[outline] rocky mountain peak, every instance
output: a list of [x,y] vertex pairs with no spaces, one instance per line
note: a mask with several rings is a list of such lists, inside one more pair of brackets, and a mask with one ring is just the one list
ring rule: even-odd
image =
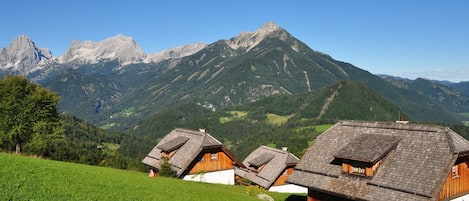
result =
[[203,42],[198,42],[200,43],[191,44],[177,47],[169,49],[164,50],[160,52],[149,54],[145,62],[147,63],[152,62],[158,62],[167,59],[171,59],[180,58],[191,55],[208,46]]
[[60,63],[90,64],[98,63],[104,60],[113,60],[117,59],[121,65],[143,62],[146,57],[146,55],[142,48],[130,37],[120,34],[106,39],[102,41],[97,42],[89,41],[73,41],[71,46],[60,58]]
[[227,41],[226,41],[229,46],[234,49],[244,48],[247,52],[248,51],[260,43],[262,40],[278,31],[282,31],[279,36],[282,38],[284,38],[286,32],[280,27],[275,23],[273,22],[269,22],[265,24],[255,32],[243,32],[238,35],[238,36]]
[[55,59],[52,54],[48,49],[44,48],[38,48],[34,42],[26,35],[20,35],[12,41],[8,47],[2,49],[0,53],[0,69],[10,69],[18,72],[23,75],[34,71],[54,61]]
[[28,36],[24,35],[20,35],[12,41],[8,48],[11,50],[19,50],[35,48],[35,44]]
[[260,29],[256,31],[259,35],[263,35],[264,36],[276,31],[281,30],[283,29],[277,25],[277,24],[273,22],[269,22],[265,24],[260,28]]

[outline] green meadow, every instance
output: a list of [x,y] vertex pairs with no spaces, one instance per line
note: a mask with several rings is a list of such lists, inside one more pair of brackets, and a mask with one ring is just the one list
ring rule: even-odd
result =
[[296,128],[295,127],[294,132],[300,132],[304,130],[313,129],[318,132],[321,133],[325,131],[334,125],[332,124],[325,124],[321,125],[309,126]]
[[[216,201],[225,200],[238,200],[242,201],[247,200],[257,200],[256,195],[265,191],[257,188],[240,186],[210,184],[185,181],[172,178],[159,177],[151,178],[145,173],[102,167],[62,162],[9,154],[4,153],[0,153],[0,200],[105,200],[212,200]],[[299,197],[286,194],[267,192],[276,200],[285,200]]]
[[267,121],[269,124],[276,125],[280,125],[287,122],[290,117],[288,116],[284,116],[271,113],[268,113],[267,116]]

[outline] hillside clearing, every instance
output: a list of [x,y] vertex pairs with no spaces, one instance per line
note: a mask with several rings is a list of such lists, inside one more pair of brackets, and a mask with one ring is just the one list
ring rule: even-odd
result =
[[312,126],[300,127],[294,129],[294,132],[300,132],[304,130],[313,129],[317,132],[321,133],[325,131],[334,125],[332,124],[323,124],[321,125],[316,125]]
[[[78,164],[61,162],[0,153],[0,177],[1,183],[0,200],[218,200],[259,200],[249,192],[249,188],[241,186],[217,185],[184,181],[176,179],[160,177],[156,178],[151,178],[145,173]],[[289,194],[269,193],[276,200],[286,200]]]
[[291,116],[283,116],[271,113],[268,113],[267,116],[267,122],[272,125],[277,125],[277,126],[287,122],[290,117]]

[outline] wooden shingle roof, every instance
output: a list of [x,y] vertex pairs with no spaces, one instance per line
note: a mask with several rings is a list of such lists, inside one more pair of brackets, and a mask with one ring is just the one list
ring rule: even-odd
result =
[[172,156],[168,162],[170,163],[175,171],[177,176],[181,176],[188,167],[196,158],[200,154],[203,149],[210,148],[219,147],[223,147],[222,143],[213,137],[208,133],[185,129],[176,128],[164,137],[148,154],[141,162],[145,164],[155,168],[159,169],[162,162],[162,151],[166,152],[171,151],[178,149]]
[[265,153],[264,153],[249,161],[247,163],[253,166],[259,167],[265,164],[275,157],[273,154]]
[[[365,200],[435,200],[444,184],[449,173],[460,153],[469,153],[469,142],[450,129],[445,127],[429,125],[405,124],[378,122],[344,121],[338,123],[316,138],[296,167],[294,171],[287,180],[287,182],[343,197]],[[355,144],[356,140],[366,138],[371,136],[378,136],[371,140],[372,146],[356,145],[375,149],[378,155],[388,151],[381,164],[376,171],[373,177],[363,177],[344,173],[341,164],[333,163],[335,156],[350,157],[345,153],[340,152]],[[376,158],[373,154],[369,154],[365,151],[351,148],[350,158],[357,157],[362,151],[366,160],[372,160]],[[377,138],[388,139],[390,146],[379,140],[374,142]],[[381,150],[378,145],[385,147]],[[396,148],[386,148],[392,146]]]
[[259,172],[252,171],[248,168],[235,168],[235,174],[244,178],[248,179],[253,182],[267,189],[271,187],[275,181],[284,171],[287,165],[293,165],[297,163],[299,159],[291,153],[287,151],[273,148],[265,146],[260,146],[246,157],[243,162],[244,166],[249,167],[255,166],[256,167],[263,166]]
[[157,148],[167,153],[168,153],[177,149],[180,147],[190,139],[187,137],[180,136],[175,138],[174,138],[167,142],[162,144],[157,145]]
[[393,136],[382,135],[374,134],[364,134],[353,139],[333,156],[339,158],[352,160],[371,163],[374,163],[382,158],[396,146],[400,139],[399,137]]

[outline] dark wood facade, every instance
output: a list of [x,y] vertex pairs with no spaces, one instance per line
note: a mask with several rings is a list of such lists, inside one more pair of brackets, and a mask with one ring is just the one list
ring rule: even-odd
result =
[[463,195],[469,193],[469,157],[465,157],[467,158],[462,158],[458,160],[449,173],[446,181],[441,191],[440,192],[438,200],[444,200],[448,198],[459,197],[457,196]]
[[212,150],[208,150],[202,154],[199,161],[195,163],[191,169],[190,168],[189,174],[197,174],[203,172],[210,172],[224,170],[233,169],[233,165],[234,161],[224,152],[220,149],[210,149]]

